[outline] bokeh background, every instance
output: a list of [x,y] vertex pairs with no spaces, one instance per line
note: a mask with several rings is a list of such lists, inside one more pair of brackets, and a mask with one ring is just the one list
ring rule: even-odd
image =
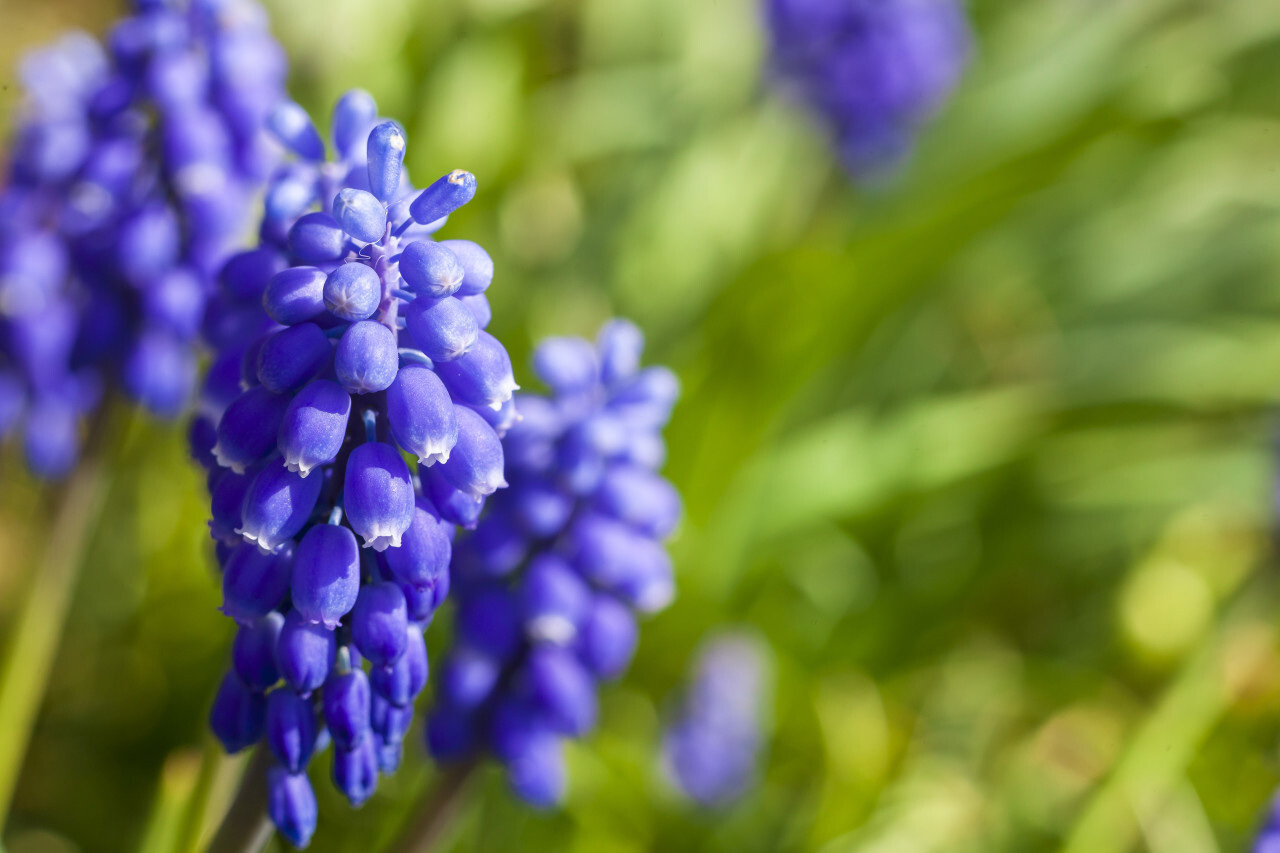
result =
[[[671,427],[668,474],[684,493],[687,513],[674,549],[680,585],[676,604],[646,625],[632,674],[604,692],[601,731],[570,749],[571,792],[564,811],[540,816],[511,800],[496,773],[480,773],[442,850],[690,850],[894,853],[1026,851],[1200,853],[1243,850],[1280,776],[1280,595],[1272,551],[1280,360],[1280,4],[1255,0],[974,0],[977,51],[964,83],[897,180],[859,190],[840,171],[816,126],[762,85],[764,41],[755,0],[266,0],[290,59],[292,95],[321,116],[341,90],[361,85],[409,129],[409,169],[420,178],[463,166],[479,175],[482,191],[449,228],[485,245],[495,257],[494,330],[524,368],[530,342],[546,334],[589,333],[614,312],[635,318],[650,337],[649,357],[677,370],[685,390]],[[232,635],[220,613],[200,476],[186,460],[181,429],[115,413],[111,481],[2,842],[9,853],[186,849],[225,802],[237,768],[211,748],[204,720]],[[663,715],[697,642],[722,623],[751,625],[772,647],[775,686],[760,782],[738,805],[708,815],[678,798],[656,768]],[[436,775],[419,747],[362,811],[352,812],[326,782],[314,851],[384,850]],[[0,638],[6,634],[48,532],[47,500],[10,452],[0,464]],[[16,60],[69,25],[102,33],[118,9],[98,0],[0,3],[0,91],[6,122],[17,102]]]

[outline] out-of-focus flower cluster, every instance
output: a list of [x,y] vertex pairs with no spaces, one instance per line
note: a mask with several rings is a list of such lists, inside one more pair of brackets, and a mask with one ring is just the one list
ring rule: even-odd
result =
[[503,346],[486,332],[492,263],[482,247],[464,240],[435,240],[430,236],[477,191],[473,175],[457,170],[418,192],[403,169],[405,137],[398,124],[380,119],[371,96],[355,90],[339,100],[332,120],[333,161],[307,113],[288,102],[270,116],[269,127],[295,156],[270,182],[259,248],[232,256],[220,274],[221,290],[210,306],[204,331],[217,350],[191,433],[193,452],[209,472],[214,536],[222,569],[223,611],[239,623],[231,671],[224,677],[210,724],[229,752],[264,741],[277,761],[269,774],[269,811],[280,832],[297,847],[307,846],[317,824],[316,801],[305,771],[313,754],[334,743],[333,783],[357,806],[373,793],[379,774],[397,770],[415,699],[429,675],[423,632],[447,593],[454,524],[474,525],[487,496],[505,486],[501,435],[515,418],[512,366]]
[[771,44],[773,81],[785,93],[809,107],[830,130],[845,166],[856,176],[872,177],[894,169],[910,151],[918,126],[936,111],[955,87],[967,63],[971,48],[971,33],[962,7],[957,0],[765,0],[765,16]]
[[177,415],[188,399],[196,376],[195,344],[212,280],[230,250],[244,240],[252,206],[280,150],[265,134],[264,121],[282,98],[287,63],[268,31],[263,10],[250,0],[136,0],[133,12],[110,31],[105,50],[87,34],[73,34],[25,59],[20,73],[27,93],[17,120],[6,184],[0,194],[0,435],[20,427],[30,468],[41,477],[63,476],[77,461],[81,423],[109,385],[119,384],[134,399],[163,417]]
[[456,606],[455,644],[441,667],[435,707],[428,722],[428,746],[440,761],[458,761],[489,750],[504,764],[513,790],[527,802],[544,808],[561,800],[566,786],[561,740],[586,734],[596,723],[596,682],[619,677],[629,664],[637,642],[636,615],[664,608],[673,596],[672,564],[662,544],[678,522],[681,501],[673,487],[656,472],[666,456],[661,434],[678,394],[677,380],[666,367],[639,368],[643,342],[639,329],[626,321],[614,321],[604,326],[595,345],[577,338],[548,338],[535,351],[534,368],[553,396],[518,395],[520,420],[505,437],[508,489],[494,497],[475,531],[458,542],[451,571]]
[[769,672],[762,642],[745,634],[724,634],[705,643],[694,661],[689,686],[679,701],[663,738],[663,761],[667,777],[683,793],[703,807],[725,806],[738,798],[755,782],[761,748],[763,715],[768,694]]

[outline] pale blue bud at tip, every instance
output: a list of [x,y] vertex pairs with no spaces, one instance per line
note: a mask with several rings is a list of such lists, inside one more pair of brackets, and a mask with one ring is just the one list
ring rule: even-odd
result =
[[305,109],[293,102],[286,101],[277,106],[268,118],[267,123],[268,128],[280,142],[300,157],[313,161],[322,161],[325,157],[324,143]]
[[418,295],[438,298],[453,295],[462,285],[465,273],[463,265],[453,253],[439,242],[429,241],[414,241],[404,247],[399,262],[399,272],[409,290]]
[[456,170],[438,179],[419,194],[410,205],[410,214],[415,222],[425,225],[450,214],[470,201],[475,195],[477,186],[475,175],[464,170]]
[[338,380],[345,389],[354,394],[363,394],[386,390],[393,383],[399,368],[399,357],[396,336],[389,328],[373,320],[363,320],[354,323],[345,331],[336,348],[334,366]]
[[[388,121],[378,125],[370,132],[367,143],[368,169],[368,176],[370,188],[374,196],[384,202],[393,200],[399,188],[403,161],[405,156],[406,141],[403,130],[394,122]],[[474,195],[474,178],[471,179],[471,194]],[[424,221],[415,216],[418,222]]]
[[385,235],[387,226],[387,213],[385,205],[373,194],[359,189],[344,188],[335,196],[333,204],[333,214],[346,233],[360,242],[371,243],[379,241]]

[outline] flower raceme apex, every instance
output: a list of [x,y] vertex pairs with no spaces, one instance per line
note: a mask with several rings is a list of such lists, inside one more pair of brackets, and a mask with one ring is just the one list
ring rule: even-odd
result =
[[493,263],[483,248],[465,239],[435,240],[451,214],[477,192],[474,175],[456,170],[418,191],[404,169],[406,138],[398,123],[380,118],[367,92],[344,94],[334,109],[328,147],[304,109],[286,102],[268,123],[290,156],[267,185],[259,247],[232,257],[222,268],[203,331],[216,352],[191,434],[193,453],[209,471],[213,533],[223,571],[224,612],[238,623],[236,653],[210,717],[214,730],[230,752],[264,740],[278,762],[269,775],[270,815],[290,843],[305,847],[316,827],[315,800],[305,773],[310,757],[328,744],[312,732],[327,730],[334,749],[333,782],[354,806],[372,796],[379,776],[397,770],[414,700],[426,684],[429,668],[423,632],[447,594],[455,526],[473,527],[487,498],[506,486],[502,437],[517,420],[512,365],[503,345],[487,332]]

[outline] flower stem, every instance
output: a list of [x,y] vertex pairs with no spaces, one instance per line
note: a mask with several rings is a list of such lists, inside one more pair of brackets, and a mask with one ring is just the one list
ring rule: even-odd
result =
[[66,481],[51,492],[49,538],[31,576],[27,592],[9,636],[0,673],[0,827],[7,823],[8,813],[38,713],[43,700],[90,536],[97,525],[110,479],[110,470],[103,457],[108,421],[114,419],[111,409],[97,416],[78,465]]
[[248,763],[235,796],[221,822],[208,848],[207,853],[259,853],[266,845],[274,832],[266,811],[267,797],[266,777],[271,760],[270,752],[264,745],[259,745]]
[[478,763],[473,760],[452,766],[435,784],[411,823],[401,837],[394,849],[400,853],[429,853],[448,832],[461,808],[467,783]]

